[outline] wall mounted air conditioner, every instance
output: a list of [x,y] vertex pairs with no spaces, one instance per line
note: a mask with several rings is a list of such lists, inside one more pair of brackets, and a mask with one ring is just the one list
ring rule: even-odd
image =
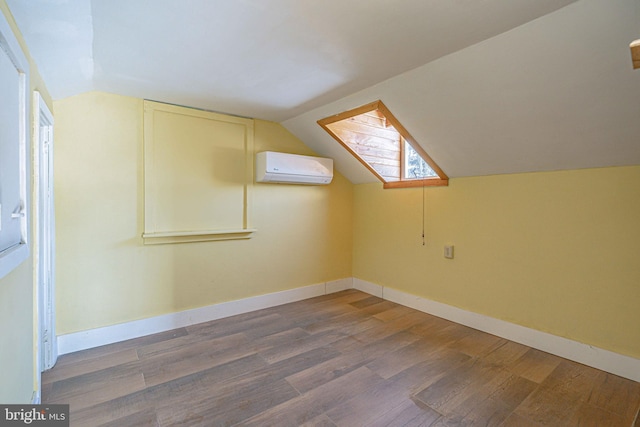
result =
[[256,182],[273,183],[308,184],[328,184],[332,181],[333,173],[333,159],[299,155],[267,151],[256,154]]

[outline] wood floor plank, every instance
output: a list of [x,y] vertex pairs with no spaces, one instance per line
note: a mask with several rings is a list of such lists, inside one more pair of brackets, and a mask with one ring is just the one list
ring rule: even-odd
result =
[[339,426],[379,426],[402,425],[420,420],[422,426],[434,422],[441,416],[437,411],[411,399],[406,390],[398,383],[383,381],[366,390],[363,390],[359,393],[334,407],[327,412],[328,417]]
[[[201,382],[201,389],[180,389],[180,394],[173,393],[161,399],[166,403],[165,407],[158,408],[158,415],[161,425],[231,425],[292,398],[299,396],[298,392],[284,380],[285,377],[336,355],[335,349],[317,349],[313,351],[276,364],[247,370],[225,380],[215,381],[215,386]],[[174,409],[180,407],[179,411]]]
[[502,425],[503,423],[513,411],[513,408],[498,399],[488,398],[482,404],[474,406],[459,422],[463,425],[474,425],[490,427],[497,427]]
[[546,379],[556,368],[562,360],[562,358],[531,348],[521,358],[516,361],[514,366],[509,370],[517,375],[535,382],[540,383]]
[[[261,374],[262,370],[267,373],[269,378],[284,379],[305,370],[312,369],[326,361],[334,359],[340,355],[340,352],[330,346],[325,347],[316,348],[280,361],[270,364],[254,373]],[[251,372],[245,375],[254,375]]]
[[356,311],[335,316],[331,318],[312,322],[302,327],[307,332],[311,334],[322,332],[326,332],[332,330],[339,329],[346,334],[355,334],[379,325],[383,322],[361,311]]
[[[306,323],[310,320],[316,320],[325,319],[344,314],[358,312],[357,308],[348,303],[341,302],[341,297],[330,299],[310,299],[287,304],[269,309],[265,309],[265,313],[276,312],[283,316],[296,322]],[[356,300],[354,297],[364,298],[362,296],[352,295],[346,299],[350,301]]]
[[79,360],[73,363],[65,363],[57,366],[57,369],[44,372],[42,376],[42,383],[47,384],[73,377],[84,374],[93,372],[131,362],[138,361],[137,349],[133,348],[122,350]]
[[201,426],[234,425],[253,415],[262,413],[281,403],[289,401],[299,395],[285,380],[269,382],[268,387],[256,387],[250,382],[234,384],[220,387],[204,398],[187,400],[178,405],[174,405],[157,409],[158,418],[162,426]]
[[423,341],[416,341],[406,346],[377,358],[367,365],[369,368],[385,379],[393,376],[400,372],[428,359],[431,354],[438,351],[438,347],[435,347]]
[[[158,390],[158,392],[165,394],[161,400],[166,404],[157,408],[159,424],[165,426],[182,425],[233,425],[254,414],[259,413],[277,404],[292,399],[300,394],[282,378],[287,373],[275,374],[269,369],[258,368],[240,372],[234,376],[229,376],[227,380],[220,380],[213,383],[201,381],[199,386],[186,389],[180,389],[180,393],[176,393],[171,390]],[[280,369],[285,369],[290,367],[281,365]]]
[[288,345],[288,343],[304,339],[310,336],[307,332],[300,328],[296,328],[255,339],[248,345],[256,352],[265,351],[272,348],[277,348]]
[[[402,406],[398,406],[388,411],[377,419],[371,422],[370,427],[384,427],[391,426],[414,427],[429,427],[442,417],[438,412],[433,409],[423,405],[419,402],[415,402],[410,399],[404,402]],[[344,427],[349,427],[345,425]]]
[[[184,382],[180,379],[167,383],[165,387],[155,387],[151,394],[153,401],[162,401],[165,407],[158,409],[160,424],[172,425],[180,423],[183,418],[189,425],[215,425],[218,421],[222,424],[227,424],[232,421],[238,422],[265,408],[299,395],[294,388],[283,383],[285,377],[337,356],[338,352],[330,348],[322,348],[270,365],[264,363],[256,367],[249,366],[243,369],[237,369],[234,375],[229,375],[225,366],[221,366],[221,373],[226,374],[226,378],[197,378],[198,383],[197,387],[191,382]],[[169,408],[185,405],[189,407],[173,414]],[[272,388],[275,394],[269,395]],[[206,424],[207,420],[213,424]]]
[[248,420],[243,425],[252,426],[276,425],[281,426],[298,426],[329,410],[357,393],[375,386],[384,380],[365,367],[361,367],[332,381],[315,388],[293,399],[275,406]]
[[214,367],[198,373],[189,375],[136,392],[102,403],[97,402],[93,406],[78,410],[71,409],[71,419],[74,426],[93,426],[107,422],[111,419],[124,418],[134,413],[152,408],[178,406],[183,405],[192,399],[196,399],[208,394],[213,384],[218,385],[249,372],[256,372],[267,364],[255,354],[247,357]]
[[308,421],[301,424],[300,427],[338,427],[326,414],[322,414]]
[[124,427],[128,426],[145,427],[158,427],[159,424],[155,410],[152,409],[148,409],[143,411],[137,412],[122,418],[112,420],[112,421],[99,425],[99,427]]
[[57,390],[54,382],[54,389],[51,396],[42,402],[51,404],[60,403],[69,404],[71,409],[75,411],[120,397],[127,395],[133,392],[142,390],[146,387],[142,373],[134,373],[122,376],[105,378],[95,383],[76,383],[70,386],[62,387],[64,391]]
[[131,349],[136,349],[142,346],[171,339],[188,334],[186,327],[146,336],[106,345],[72,353],[63,355],[59,357],[56,363],[57,368],[67,365],[71,365],[97,357],[102,358],[109,354]]
[[587,366],[565,360],[562,360],[558,365],[541,384],[542,388],[563,396],[566,399],[573,401],[584,401],[588,400],[593,390],[602,379],[604,372],[598,370]]
[[[131,416],[149,411],[155,413],[155,405],[151,397],[148,388],[140,391],[131,393],[123,396],[100,403],[95,403],[84,408],[70,408],[70,425],[77,427],[93,427],[106,424],[120,420],[124,420]],[[124,426],[126,424],[119,424]]]
[[352,338],[356,341],[362,344],[368,344],[385,338],[403,331],[407,331],[412,327],[420,322],[424,321],[425,315],[419,312],[412,312],[397,318],[390,321],[381,323],[378,327],[369,329],[352,335]]
[[373,316],[383,313],[397,307],[398,304],[388,301],[383,301],[366,307],[360,310],[363,313]]
[[509,379],[502,384],[489,396],[490,398],[501,402],[513,409],[517,408],[538,386],[536,383],[528,379],[513,375]]
[[[494,350],[502,344],[504,340],[497,336],[474,330],[466,334],[462,332],[463,336],[458,340],[454,340],[447,346],[458,351],[469,355],[473,357],[481,357],[489,353]],[[445,333],[448,334],[448,330],[445,329]]]
[[147,345],[141,347],[137,349],[137,354],[140,360],[149,360],[149,358],[156,357],[168,353],[173,353],[175,354],[179,352],[186,353],[190,352],[194,353],[203,350],[209,352],[222,350],[239,346],[247,343],[251,340],[242,332],[220,337],[211,337],[204,335],[195,335],[191,334],[173,339]]
[[501,427],[543,427],[543,425],[523,417],[520,415],[514,412],[502,423]]
[[358,300],[363,299],[370,297],[370,295],[366,293],[359,291],[355,289],[349,289],[340,292],[334,293],[329,294],[312,299],[314,300],[325,301],[330,300],[337,303],[343,304],[347,304]]
[[189,345],[181,340],[178,344],[177,340],[172,340],[169,346],[154,345],[145,347],[139,350],[141,371],[144,375],[146,386],[152,386],[195,373],[242,358],[256,353],[252,343],[242,332],[224,337],[217,337],[209,340],[197,338]]
[[419,337],[405,331],[401,331],[393,334],[385,336],[378,340],[364,343],[352,335],[339,340],[330,345],[339,350],[344,354],[348,354],[356,352],[361,354],[369,359],[373,359],[408,345],[419,340]]
[[512,375],[492,393],[483,399],[481,395],[476,395],[481,401],[474,404],[472,409],[468,411],[462,420],[462,424],[469,425],[499,426],[503,423],[519,404],[530,395],[537,386],[537,384],[527,379]]
[[415,397],[444,415],[451,418],[455,416],[463,418],[471,411],[508,380],[512,376],[506,370],[489,365],[484,365],[476,359],[471,359],[466,363],[449,372],[440,379],[425,389],[415,394]]
[[372,318],[373,317],[382,321],[388,321],[402,316],[410,313],[414,311],[413,309],[400,305],[396,304],[395,306],[387,310],[383,311],[379,313],[373,314]]
[[640,406],[640,383],[631,381],[369,295],[354,289],[305,300],[62,356],[55,368],[43,375],[42,394],[44,403],[71,403],[71,423],[74,427],[117,426],[309,426],[481,426],[522,427],[599,425],[640,427],[639,421],[634,421]]
[[342,332],[332,332],[310,335],[289,343],[286,346],[272,347],[266,350],[257,353],[269,363],[273,363],[290,358],[296,355],[304,353],[311,350],[327,346],[345,336]]
[[596,385],[592,391],[588,399],[588,403],[595,406],[618,415],[623,419],[623,423],[627,425],[631,425],[636,415],[640,409],[640,383],[636,382],[608,373],[603,372],[600,377],[601,379]]
[[[484,405],[489,411],[493,412],[494,408],[493,401],[488,401],[486,396],[492,394],[506,382],[512,376],[506,370],[502,369],[484,367],[475,371],[470,377],[469,384],[458,393],[438,408],[438,411],[449,417],[458,416],[462,417],[463,419],[468,418],[471,412],[483,412],[476,409]],[[502,408],[502,401],[497,401],[498,406]]]
[[568,398],[560,392],[551,390],[547,388],[538,388],[525,399],[522,404],[517,407],[514,413],[524,418],[544,426],[558,426],[571,425],[569,421],[580,406],[582,402]]
[[256,353],[244,348],[241,347],[222,350],[217,352],[206,352],[186,355],[180,354],[172,354],[170,358],[165,355],[162,357],[154,357],[152,361],[147,360],[145,364],[141,368],[147,386],[153,386],[218,366],[255,354]]
[[587,427],[616,426],[632,426],[629,422],[619,415],[605,410],[601,408],[585,402],[581,405],[577,411],[575,411],[572,417],[569,421],[569,424]]
[[447,322],[442,328],[439,323],[432,324],[420,324],[411,328],[410,332],[415,333],[421,336],[423,340],[433,346],[448,346],[454,348],[456,343],[476,332],[472,329],[465,326],[456,324],[452,322]]
[[296,373],[287,377],[286,380],[301,393],[304,393],[323,384],[327,383],[366,364],[370,360],[365,354],[358,352],[354,352],[348,354],[340,355]]
[[502,340],[502,344],[482,358],[484,363],[507,368],[508,369],[514,365],[530,348],[521,344],[506,340]]
[[402,407],[407,401],[407,397],[402,388],[396,383],[392,383],[384,381],[380,381],[379,383],[350,397],[328,410],[327,414],[338,426],[373,425],[381,418],[394,418],[389,413],[396,413],[396,407]]
[[469,361],[471,357],[465,354],[446,348],[441,348],[439,351],[432,353],[428,359],[410,367],[389,378],[388,380],[402,385],[413,396],[420,391],[426,389],[446,375],[456,370]]
[[189,326],[186,328],[189,334],[203,334],[210,338],[219,337],[236,334],[257,327],[261,326],[280,319],[282,315],[275,313],[270,314],[264,314],[260,316],[248,316],[245,320],[242,315],[196,325]]
[[369,296],[369,297],[350,303],[352,306],[360,309],[368,307],[377,304],[382,303],[385,301],[381,298],[373,296]]

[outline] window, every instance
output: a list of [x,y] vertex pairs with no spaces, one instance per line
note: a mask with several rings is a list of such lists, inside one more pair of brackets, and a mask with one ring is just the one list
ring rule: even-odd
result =
[[380,100],[318,121],[323,128],[377,177],[384,183],[384,188],[391,188],[421,186],[437,186],[448,185],[448,178],[444,173],[385,106]]
[[27,186],[28,168],[26,144],[28,140],[26,87],[28,67],[26,59],[4,15],[0,12],[0,95],[0,165],[0,278],[6,275],[28,257],[29,251],[27,243],[28,227]]
[[404,144],[404,160],[405,164],[404,171],[404,179],[425,179],[437,177],[438,175],[427,163],[413,147],[405,140],[403,140]]

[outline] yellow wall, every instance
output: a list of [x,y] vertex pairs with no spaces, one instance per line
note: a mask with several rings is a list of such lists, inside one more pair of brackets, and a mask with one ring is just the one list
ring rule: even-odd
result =
[[[35,389],[36,377],[35,356],[34,352],[35,344],[34,275],[33,254],[16,269],[0,280],[0,403],[30,403]],[[40,91],[47,104],[51,105],[50,98],[47,90],[30,55],[4,0],[0,0],[0,12],[6,17],[16,36],[30,64],[29,97],[34,90]],[[35,251],[33,241],[35,236],[32,231],[31,254]],[[33,196],[30,201],[32,219],[33,217]],[[30,123],[34,118],[30,114]],[[33,231],[33,219],[31,225]]]
[[[55,101],[55,174],[57,253],[57,334],[65,334],[252,296],[274,292],[351,276],[353,185],[337,173],[329,186],[310,186],[255,184],[253,192],[252,226],[258,230],[251,240],[224,241],[143,246],[141,236],[143,229],[143,153],[142,148],[143,100],[95,92]],[[312,154],[306,146],[277,123],[255,120],[254,148],[256,152],[268,150]]]
[[[101,93],[88,93],[56,102],[55,183],[57,218],[57,294],[58,334],[64,334],[341,278],[353,276],[385,286],[634,357],[640,357],[640,262],[640,167],[612,168],[452,179],[449,187],[425,189],[426,245],[422,246],[422,189],[382,190],[379,183],[353,186],[338,174],[330,187],[255,184],[253,196],[253,225],[259,230],[252,240],[142,246],[143,206],[142,100]],[[255,151],[273,150],[310,154],[310,150],[277,123],[255,121]],[[442,254],[444,244],[455,244],[455,258],[447,261]]]
[[[640,358],[640,167],[611,168],[451,179],[449,187],[427,188],[425,192],[426,246],[421,243],[422,189],[382,190],[379,184],[357,185],[354,191],[354,276],[374,283],[630,356]],[[444,244],[455,244],[455,258],[451,260],[443,258]]]

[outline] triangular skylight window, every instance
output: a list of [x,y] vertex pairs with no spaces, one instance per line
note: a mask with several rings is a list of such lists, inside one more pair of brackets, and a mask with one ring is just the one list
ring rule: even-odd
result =
[[384,183],[384,188],[395,188],[399,187],[448,185],[448,178],[444,173],[385,106],[380,100],[318,121],[323,128],[377,177]]

